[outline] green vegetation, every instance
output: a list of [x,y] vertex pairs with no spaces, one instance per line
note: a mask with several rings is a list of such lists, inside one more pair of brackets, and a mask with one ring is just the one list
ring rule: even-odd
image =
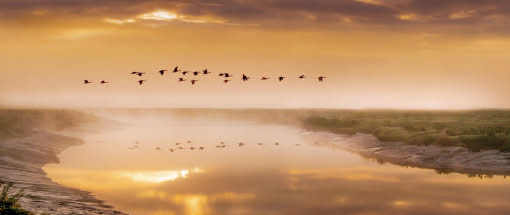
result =
[[29,136],[41,129],[56,131],[66,128],[77,126],[78,124],[96,119],[93,115],[78,111],[66,110],[50,110],[40,109],[36,110],[22,109],[0,109],[0,140],[7,138],[22,137]]
[[13,184],[14,183],[9,183],[5,184],[5,183],[0,181],[0,188],[2,188],[2,192],[0,195],[0,214],[3,215],[32,215],[34,214],[30,212],[25,210],[20,207],[18,202],[23,196],[23,192],[22,190],[17,192],[18,193],[10,194],[10,189],[12,188]]
[[510,111],[486,110],[478,111],[368,111],[326,111],[322,112],[318,111],[303,120],[305,128],[324,130],[342,134],[367,133],[372,134],[380,140],[385,141],[401,141],[410,144],[429,145],[452,146],[463,146],[473,151],[488,150],[495,149],[506,152],[510,152]]

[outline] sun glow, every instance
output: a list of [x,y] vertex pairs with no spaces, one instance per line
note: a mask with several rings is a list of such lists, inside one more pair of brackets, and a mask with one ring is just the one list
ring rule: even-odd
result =
[[129,23],[133,23],[137,20],[131,19],[125,19],[123,20],[119,19],[105,18],[104,21],[108,23],[115,24],[122,24]]
[[177,15],[175,13],[171,13],[166,11],[155,11],[153,12],[147,13],[139,15],[138,18],[146,20],[154,20],[163,21],[175,19],[177,18]]

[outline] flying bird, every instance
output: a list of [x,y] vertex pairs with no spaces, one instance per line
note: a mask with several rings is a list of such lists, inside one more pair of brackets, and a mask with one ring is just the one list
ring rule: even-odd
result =
[[270,78],[266,77],[262,77],[261,80],[268,80]]
[[103,79],[100,83],[101,84],[103,84],[110,83],[108,82],[104,80]]
[[305,75],[303,75],[299,76],[300,79],[304,79],[305,77]]
[[194,147],[190,147],[191,151],[192,150],[196,149]]
[[139,85],[141,85],[147,80],[140,80],[138,81]]
[[227,82],[232,81],[227,79],[223,81],[225,82],[223,83],[229,83]]
[[170,148],[169,150],[170,152],[174,152],[175,149]]
[[259,145],[263,145],[263,143],[259,143],[261,142],[257,143]]
[[187,80],[183,78],[179,78],[178,81],[181,82],[185,81]]
[[142,72],[133,72],[130,74],[135,74],[136,75],[141,76],[146,73]]
[[206,68],[204,71],[203,69],[203,74],[209,74],[208,70]]
[[278,78],[280,82],[284,80],[284,78],[287,78],[285,77],[281,76]]
[[242,80],[244,81],[248,81],[249,77],[244,74],[243,75]]
[[82,84],[88,84],[92,83],[92,82],[88,80],[84,80],[84,83]]
[[224,76],[228,78],[228,77],[232,77],[232,75],[228,73],[224,73]]
[[226,74],[222,73],[219,73],[219,76],[224,76]]
[[156,147],[156,150],[160,150],[160,147]]
[[199,147],[199,150],[204,150],[204,147]]
[[319,82],[323,82],[324,78],[327,78],[323,76],[319,76],[318,78]]
[[183,71],[182,74],[185,75],[190,71]]
[[178,66],[176,66],[173,70],[174,73],[181,71],[181,70],[178,69]]
[[161,70],[158,72],[162,75],[164,75],[164,73],[168,70]]
[[193,85],[199,80],[191,80],[191,84]]
[[239,142],[241,143],[238,143],[239,147],[241,147],[245,145],[243,142]]
[[196,76],[200,73],[198,71],[194,71],[193,74],[195,76]]

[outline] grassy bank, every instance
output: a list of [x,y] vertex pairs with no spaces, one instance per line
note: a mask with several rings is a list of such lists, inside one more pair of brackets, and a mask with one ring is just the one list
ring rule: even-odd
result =
[[77,126],[81,123],[87,122],[97,119],[93,115],[78,111],[68,110],[44,109],[0,109],[0,140],[10,138],[30,136],[34,133],[41,130],[56,131],[66,128],[69,128]]
[[473,151],[488,150],[495,149],[506,152],[510,152],[510,111],[487,110],[475,111],[460,111],[456,112],[450,111],[342,111],[316,111],[309,116],[303,119],[303,123],[306,128],[312,129],[325,130],[342,134],[353,134],[359,132],[372,134],[382,141],[401,141],[410,144],[426,145],[459,146],[465,147]]

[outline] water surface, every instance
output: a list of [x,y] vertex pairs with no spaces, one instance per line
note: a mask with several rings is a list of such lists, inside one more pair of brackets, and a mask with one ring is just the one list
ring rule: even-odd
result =
[[[53,180],[64,185],[89,191],[117,209],[130,214],[151,215],[174,214],[178,215],[235,214],[258,215],[287,214],[291,215],[310,214],[510,214],[510,180],[502,177],[484,178],[472,178],[459,174],[441,175],[432,170],[402,167],[388,164],[381,164],[342,150],[338,147],[324,146],[331,138],[287,126],[215,119],[189,119],[174,117],[139,117],[131,119],[123,118],[124,126],[84,136],[85,144],[68,149],[60,155],[61,163],[48,165],[44,169]],[[222,142],[227,146],[218,149]],[[247,145],[239,147],[240,141]],[[335,144],[343,144],[337,140]],[[173,153],[168,149],[176,149]]]

